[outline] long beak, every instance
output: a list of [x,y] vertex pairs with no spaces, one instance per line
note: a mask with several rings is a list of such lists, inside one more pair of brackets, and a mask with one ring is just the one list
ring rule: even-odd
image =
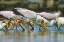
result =
[[22,22],[21,21],[19,24],[22,28],[23,26]]
[[25,30],[23,26],[22,21],[19,19],[17,19],[17,23],[20,25],[23,30]]
[[13,23],[11,21],[9,25],[13,30],[14,28]]
[[46,28],[46,24],[43,22],[41,22],[42,29],[43,27],[45,29]]
[[24,31],[24,28],[22,22],[19,23],[19,24]]

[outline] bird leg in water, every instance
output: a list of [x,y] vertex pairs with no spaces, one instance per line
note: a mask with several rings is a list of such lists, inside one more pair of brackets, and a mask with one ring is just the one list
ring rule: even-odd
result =
[[57,21],[55,24],[55,28],[56,30],[56,26],[59,31],[61,26],[62,25],[58,25]]
[[55,24],[55,28],[56,30],[56,26],[59,31],[60,29],[60,25],[58,25],[57,21]]
[[56,21],[55,26],[56,26],[59,31],[61,26],[60,24],[59,26],[57,22]]
[[62,25],[58,26],[58,30],[62,30],[60,28],[61,26]]
[[55,26],[55,30],[57,26],[57,30],[58,29],[58,25],[56,21]]
[[14,24],[16,25],[16,29],[17,31],[18,24]]

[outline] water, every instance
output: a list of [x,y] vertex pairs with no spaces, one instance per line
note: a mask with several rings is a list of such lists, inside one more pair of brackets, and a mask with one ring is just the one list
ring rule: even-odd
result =
[[38,2],[42,0],[40,0],[27,0],[30,2]]
[[39,31],[38,28],[34,28],[36,29],[33,31],[26,31],[22,32],[22,31],[18,29],[19,31],[10,30],[8,31],[3,31],[5,30],[0,31],[0,42],[64,42],[64,30],[62,26],[61,29],[61,30],[54,29],[54,27],[48,27],[48,30],[44,31]]

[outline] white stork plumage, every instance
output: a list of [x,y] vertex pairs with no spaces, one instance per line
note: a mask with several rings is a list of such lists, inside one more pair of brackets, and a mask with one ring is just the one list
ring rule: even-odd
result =
[[57,25],[58,31],[62,25],[63,27],[64,25],[64,17],[59,17],[56,19]]
[[4,27],[8,24],[5,23],[2,23],[2,21],[0,21],[0,29],[6,28]]
[[62,15],[62,14],[60,10],[57,10],[59,11],[52,14],[56,17],[55,18],[63,16]]
[[58,12],[52,13],[48,13],[46,12],[36,13],[43,17],[47,19],[52,19],[62,16],[61,12],[58,10]]
[[[13,8],[16,9],[17,12],[19,12],[21,14],[24,15],[25,18],[27,18],[24,20],[29,19],[34,21],[34,23],[37,22],[37,24],[41,24],[42,25],[40,22],[37,22],[38,21],[44,20],[44,23],[46,23],[47,26],[52,26],[53,24],[56,23],[56,20],[51,20],[51,21],[48,21],[47,19],[52,19],[55,18],[56,19],[56,17],[59,17],[60,13],[59,11],[57,13],[51,14],[51,13],[41,12],[41,14],[40,13],[37,13],[31,10],[25,9],[24,8]],[[36,15],[39,14],[40,16]],[[41,16],[43,16],[42,18]],[[49,23],[50,25],[48,25]],[[47,18],[47,19],[44,18]],[[43,14],[43,15],[42,14]],[[45,14],[45,15],[44,15]]]
[[[35,23],[37,18],[38,18],[37,15],[37,13],[31,10],[26,9],[22,8],[13,8],[17,10],[16,11],[22,14],[23,16],[24,14],[24,17],[28,18],[24,20],[28,20],[28,19],[31,20]],[[30,22],[28,22],[28,23],[29,23]],[[27,22],[27,21],[26,21],[26,22]]]
[[0,11],[0,15],[2,15],[7,18],[9,19],[13,17],[14,16],[16,15],[12,12],[14,11]]
[[[37,13],[33,11],[27,9],[21,8],[13,8],[17,10],[16,11],[20,13],[20,16],[22,14],[25,18],[24,19],[26,23],[29,22],[30,22],[30,20],[34,21],[35,22],[36,21]],[[28,20],[28,21],[27,22],[27,20]]]
[[[10,19],[10,20],[9,22],[8,20],[8,24],[13,30],[14,27],[12,22],[15,21],[13,22],[16,22],[17,19],[21,19],[22,17],[18,15],[15,15],[13,11],[0,11],[0,15],[4,16],[6,18]],[[11,22],[11,18],[13,20],[13,21],[12,20]],[[15,23],[15,24],[16,24],[17,23]],[[20,23],[20,25],[21,25],[21,24]]]
[[26,9],[22,8],[15,8],[17,11],[23,15],[28,18],[35,18],[37,14],[36,13],[36,12]]
[[40,22],[42,20],[44,20],[44,22],[46,25],[46,27],[48,27],[51,26],[49,27],[54,26],[56,29],[56,20],[50,20],[50,21],[46,19],[45,18],[40,16],[41,15],[37,15],[36,23],[35,24],[39,26],[43,26],[42,25]]

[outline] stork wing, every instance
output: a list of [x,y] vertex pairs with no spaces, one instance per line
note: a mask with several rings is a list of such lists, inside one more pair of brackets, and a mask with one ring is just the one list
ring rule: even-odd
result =
[[43,12],[41,13],[37,13],[47,19],[53,19],[54,17],[54,15],[50,13]]
[[36,12],[30,10],[24,9],[17,9],[17,11],[23,15],[28,18],[32,18],[36,17]]
[[14,11],[0,11],[0,15],[1,15],[9,19],[13,17],[14,16],[16,15],[12,12]]

